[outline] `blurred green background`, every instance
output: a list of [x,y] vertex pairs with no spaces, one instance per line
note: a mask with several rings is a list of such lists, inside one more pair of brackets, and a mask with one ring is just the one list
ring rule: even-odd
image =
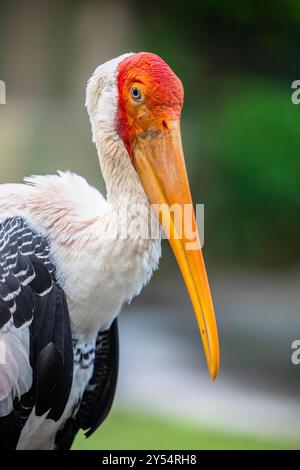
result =
[[81,174],[100,189],[105,191],[84,105],[85,83],[97,65],[124,52],[145,50],[157,53],[167,61],[182,80],[185,88],[185,104],[182,119],[183,140],[194,200],[205,205],[205,255],[220,327],[222,362],[220,378],[213,384],[209,383],[190,306],[175,263],[165,243],[160,273],[121,318],[121,374],[116,406],[111,416],[94,438],[85,442],[81,437],[74,447],[111,448],[281,448],[299,446],[300,426],[299,394],[300,368],[291,364],[291,342],[300,337],[299,317],[300,149],[300,107],[291,103],[291,82],[300,78],[299,52],[300,40],[300,6],[298,1],[221,0],[145,2],[131,1],[53,0],[18,2],[14,0],[0,0],[0,77],[7,85],[7,104],[0,107],[0,182],[20,182],[24,175],[35,173],[52,173],[59,169],[70,169]]

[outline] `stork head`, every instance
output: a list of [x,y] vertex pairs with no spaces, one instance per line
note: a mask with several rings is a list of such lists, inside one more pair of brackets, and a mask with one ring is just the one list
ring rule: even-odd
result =
[[[98,143],[109,138],[118,139],[131,162],[150,201],[166,233],[180,268],[192,302],[198,324],[210,375],[214,380],[219,370],[219,348],[216,321],[196,224],[182,146],[180,130],[180,118],[183,101],[183,87],[180,80],[166,63],[157,55],[145,52],[134,54],[125,54],[98,67],[88,84],[86,102],[92,125],[94,141]],[[182,209],[182,218],[175,217],[173,209],[174,205]]]

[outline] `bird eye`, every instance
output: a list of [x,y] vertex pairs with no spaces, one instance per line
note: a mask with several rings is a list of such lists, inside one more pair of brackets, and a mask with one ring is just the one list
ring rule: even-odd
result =
[[142,99],[142,94],[140,90],[136,87],[133,87],[131,90],[131,95],[134,101],[140,102]]

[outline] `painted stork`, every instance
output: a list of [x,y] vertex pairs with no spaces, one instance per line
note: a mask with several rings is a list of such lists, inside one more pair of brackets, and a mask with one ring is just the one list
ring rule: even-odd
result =
[[[52,176],[33,176],[25,180],[25,184],[0,184],[0,447],[8,449],[69,449],[79,428],[89,435],[103,422],[113,402],[118,372],[118,338],[117,317],[123,304],[139,294],[158,266],[161,250],[161,237],[103,236],[108,227],[116,227],[124,209],[132,227],[148,222],[149,213],[154,213],[164,230],[171,227],[169,240],[185,281],[197,319],[210,375],[214,380],[219,368],[219,351],[217,330],[212,302],[193,212],[190,224],[197,249],[187,249],[187,236],[177,236],[180,228],[170,208],[175,203],[182,207],[192,204],[180,136],[180,117],[183,101],[183,88],[180,80],[160,57],[151,53],[130,53],[111,60],[98,67],[88,82],[86,104],[107,192],[106,199],[81,177],[69,172],[61,172]],[[140,207],[150,209],[147,214]]]

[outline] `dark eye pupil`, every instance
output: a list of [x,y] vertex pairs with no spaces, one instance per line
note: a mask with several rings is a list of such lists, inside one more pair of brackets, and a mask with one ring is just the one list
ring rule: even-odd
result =
[[137,99],[140,99],[141,97],[141,93],[138,88],[134,87],[132,90],[132,96]]

